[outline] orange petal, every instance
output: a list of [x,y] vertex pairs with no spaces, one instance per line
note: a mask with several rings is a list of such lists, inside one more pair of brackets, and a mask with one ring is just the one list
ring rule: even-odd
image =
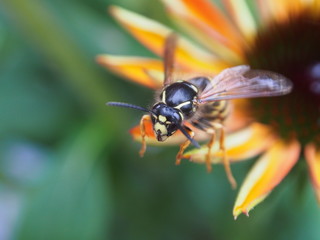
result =
[[320,151],[318,148],[317,150],[315,145],[311,143],[312,144],[308,144],[305,148],[305,155],[309,169],[309,172],[314,190],[319,204],[320,204]]
[[320,1],[316,0],[312,0],[314,1],[311,1],[310,5],[312,9],[316,15],[317,16],[318,16],[320,9]]
[[251,209],[259,203],[281,182],[298,160],[300,151],[300,145],[297,140],[293,140],[290,142],[285,142],[279,139],[254,165],[248,174],[241,187],[237,197],[233,211],[233,214],[236,220],[239,214],[243,213],[247,215]]
[[178,0],[174,1],[168,0],[162,0],[175,20],[183,27],[195,38],[215,53],[221,58],[233,64],[239,64],[242,60],[243,51],[242,47],[244,43],[240,33],[214,4],[207,0],[200,0],[196,1],[192,0]]
[[[163,145],[161,146],[170,145],[177,145],[182,143],[186,141],[186,137],[179,131],[178,131],[168,138],[166,141],[162,142],[157,141],[153,131],[153,126],[151,121],[150,119],[147,121],[145,121],[146,141],[147,145]],[[135,141],[141,142],[140,126],[138,125],[130,129],[130,133]],[[207,134],[201,131],[197,130],[195,130],[195,138],[197,141],[201,141],[207,138]],[[190,124],[186,123],[187,126],[191,128]]]
[[244,0],[223,0],[226,5],[228,10],[229,10],[230,14],[233,18],[238,27],[249,42],[253,41],[257,31],[257,25],[251,12],[249,8],[248,3]]
[[[122,8],[114,6],[110,8],[111,12],[116,19],[135,37],[144,45],[159,56],[163,55],[164,42],[167,36],[174,31],[157,22]],[[217,73],[229,65],[216,58],[216,57],[198,48],[190,42],[179,36],[176,52],[176,62],[183,67],[189,70],[191,69],[195,71],[210,73]]]
[[[158,89],[162,87],[163,83],[163,63],[159,60],[149,58],[135,57],[118,56],[106,55],[101,55],[96,58],[97,62],[110,70],[133,81],[137,83],[151,88]],[[149,72],[156,72],[159,74],[149,74]]]
[[[227,151],[227,155],[231,162],[242,161],[256,156],[267,149],[276,140],[269,128],[262,124],[254,123],[245,129],[232,134],[228,135],[225,141]],[[201,163],[205,163],[206,156],[208,151],[208,146],[204,146],[199,149],[195,149],[187,152],[184,155],[185,158],[188,158],[192,161]],[[211,157],[211,163],[222,163],[222,155],[221,151],[218,151],[219,146],[218,141],[214,147]]]

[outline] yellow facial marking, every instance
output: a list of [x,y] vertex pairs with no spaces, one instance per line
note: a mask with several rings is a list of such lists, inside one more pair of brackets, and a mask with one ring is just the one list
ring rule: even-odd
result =
[[167,130],[165,126],[166,125],[161,124],[157,122],[156,124],[155,122],[154,129],[156,132],[158,131],[159,129],[162,135],[166,135],[167,134]]
[[159,121],[163,123],[166,122],[167,118],[165,116],[159,115],[159,118],[158,116]]

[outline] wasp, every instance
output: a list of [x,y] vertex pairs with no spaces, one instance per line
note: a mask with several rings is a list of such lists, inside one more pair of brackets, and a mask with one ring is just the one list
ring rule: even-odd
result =
[[177,44],[177,34],[171,33],[165,40],[163,55],[164,59],[164,75],[163,88],[158,96],[156,103],[149,109],[131,104],[118,102],[108,102],[106,105],[136,109],[149,113],[143,116],[140,122],[140,129],[142,140],[142,146],[139,154],[143,156],[146,150],[145,131],[145,121],[152,121],[154,133],[158,141],[164,141],[169,137],[179,130],[185,135],[186,141],[180,145],[180,149],[176,157],[176,164],[180,164],[185,149],[191,144],[198,148],[200,147],[198,142],[194,140],[194,132],[184,123],[188,123],[192,126],[209,134],[211,139],[208,142],[208,151],[206,157],[206,166],[209,173],[211,169],[210,155],[215,141],[216,136],[219,132],[219,149],[222,153],[223,162],[227,176],[232,186],[236,188],[236,182],[232,174],[226,152],[224,141],[225,136],[224,123],[230,112],[230,105],[228,100],[234,99],[278,96],[287,94],[292,90],[292,85],[291,81],[282,75],[277,73],[263,70],[255,70],[246,65],[235,66],[224,70],[214,77],[200,76],[182,80],[173,78],[175,58],[175,51]]

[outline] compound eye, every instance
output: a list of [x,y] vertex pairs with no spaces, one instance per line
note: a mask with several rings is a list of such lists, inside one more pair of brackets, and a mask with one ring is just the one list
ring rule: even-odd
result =
[[155,116],[157,115],[151,114],[151,120],[153,123],[154,124],[157,122],[157,118],[159,117]]
[[165,125],[167,129],[171,126],[175,124],[170,121],[166,121],[165,124]]
[[166,126],[168,133],[168,135],[173,135],[171,134],[175,133],[178,128],[177,124],[175,123],[171,123],[167,125]]

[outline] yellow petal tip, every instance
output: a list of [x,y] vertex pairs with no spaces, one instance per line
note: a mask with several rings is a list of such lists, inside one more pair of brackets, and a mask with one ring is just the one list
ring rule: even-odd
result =
[[235,220],[237,220],[238,217],[241,213],[241,211],[239,210],[233,213],[234,219]]
[[249,217],[249,212],[251,209],[242,210],[239,208],[237,208],[237,209],[233,211],[234,220],[237,220],[240,214],[242,213],[246,216]]
[[243,183],[238,194],[233,211],[235,217],[237,216],[242,212],[247,215],[250,210],[264,200],[273,189],[278,185],[291,169],[299,158],[300,148],[300,143],[295,139],[289,142],[284,142],[279,140],[263,155],[259,159],[252,168]]

